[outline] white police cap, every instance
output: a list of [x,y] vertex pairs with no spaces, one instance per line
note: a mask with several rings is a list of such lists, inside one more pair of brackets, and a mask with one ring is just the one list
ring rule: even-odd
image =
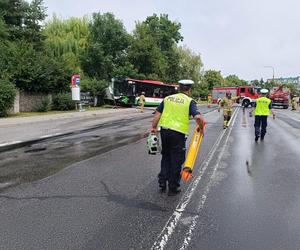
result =
[[265,94],[266,94],[270,91],[267,89],[262,89],[261,88],[260,93]]
[[190,80],[181,80],[180,79],[179,84],[184,85],[193,85],[194,83],[194,81]]

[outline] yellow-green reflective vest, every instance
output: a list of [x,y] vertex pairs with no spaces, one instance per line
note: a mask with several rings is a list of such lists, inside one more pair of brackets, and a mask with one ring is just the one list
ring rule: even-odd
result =
[[270,113],[269,104],[270,106],[271,100],[269,98],[265,97],[261,97],[257,99],[256,102],[255,115],[264,116],[268,116]]
[[175,94],[167,97],[164,99],[164,107],[163,112],[160,119],[159,125],[162,127],[170,129],[187,135],[189,132],[189,109],[192,98],[191,98],[184,94],[180,93],[179,94]]

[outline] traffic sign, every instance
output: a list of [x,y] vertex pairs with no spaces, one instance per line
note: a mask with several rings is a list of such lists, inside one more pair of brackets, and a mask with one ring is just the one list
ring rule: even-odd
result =
[[72,74],[71,80],[72,86],[80,85],[80,74],[74,74],[73,76]]

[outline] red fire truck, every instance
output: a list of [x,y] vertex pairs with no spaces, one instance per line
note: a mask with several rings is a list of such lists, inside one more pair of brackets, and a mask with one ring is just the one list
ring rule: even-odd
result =
[[237,102],[237,103],[241,103],[244,107],[247,107],[253,104],[258,97],[260,97],[259,92],[260,88],[259,87],[251,86],[242,86],[238,87],[214,87],[212,93],[213,103],[218,103],[221,99],[225,97],[227,91],[231,92],[233,98],[234,97],[238,97]]
[[272,104],[274,107],[279,106],[284,107],[282,108],[286,109],[289,107],[290,93],[288,89],[283,88],[283,86],[278,86],[280,87],[275,87],[271,90],[269,98],[272,100]]

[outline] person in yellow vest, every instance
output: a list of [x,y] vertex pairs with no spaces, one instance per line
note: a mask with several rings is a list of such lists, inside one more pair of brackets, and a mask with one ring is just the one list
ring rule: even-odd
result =
[[291,103],[292,109],[290,110],[296,110],[297,103],[296,98],[296,96],[293,96],[292,100],[291,98]]
[[141,108],[141,113],[145,112],[144,111],[144,107],[146,99],[145,98],[145,92],[142,92],[139,98],[139,104]]
[[208,94],[207,101],[207,105],[210,109],[210,107],[212,103],[212,95],[210,94]]
[[224,98],[219,101],[219,105],[218,112],[220,112],[220,108],[223,107],[223,111],[224,121],[223,128],[226,129],[231,118],[233,107],[233,106],[235,102],[236,98],[232,98],[231,92],[229,91],[227,91],[226,94],[225,98]]
[[195,83],[191,80],[181,80],[179,83],[179,87],[180,93],[165,97],[163,101],[157,109],[153,119],[151,132],[156,133],[159,125],[161,128],[161,137],[162,149],[161,170],[158,176],[158,181],[161,191],[166,191],[167,183],[169,188],[168,195],[172,196],[180,192],[180,182],[181,176],[180,176],[182,165],[185,160],[185,147],[186,137],[189,133],[189,125],[191,115],[203,130],[205,121],[204,120],[197,108],[196,102],[190,97],[192,84]]
[[270,111],[273,115],[273,119],[275,119],[275,114],[272,108],[272,104],[271,100],[267,97],[267,95],[269,91],[266,89],[261,89],[260,92],[262,96],[257,99],[255,105],[254,103],[255,111],[255,121],[254,125],[255,129],[255,141],[257,142],[259,138],[262,140],[264,140],[265,135],[267,131],[266,129],[267,127],[267,120],[270,113]]

